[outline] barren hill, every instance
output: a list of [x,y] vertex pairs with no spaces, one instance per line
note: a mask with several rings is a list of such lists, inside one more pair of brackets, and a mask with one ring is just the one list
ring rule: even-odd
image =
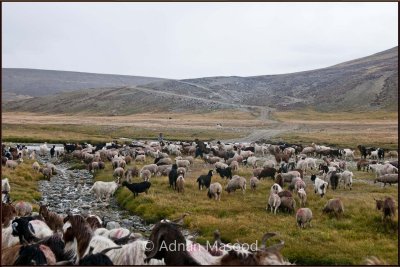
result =
[[[113,88],[104,82],[103,88],[81,90],[48,96],[10,102],[3,106],[4,111],[23,111],[51,113],[75,113],[128,114],[153,111],[192,111],[196,112],[232,108],[246,109],[261,108],[291,109],[309,107],[323,111],[377,110],[375,109],[398,110],[398,46],[391,49],[369,56],[321,69],[287,74],[244,77],[231,76],[227,77],[210,77],[194,79],[176,80],[149,80],[144,84],[125,84]],[[13,92],[3,86],[3,90]]]

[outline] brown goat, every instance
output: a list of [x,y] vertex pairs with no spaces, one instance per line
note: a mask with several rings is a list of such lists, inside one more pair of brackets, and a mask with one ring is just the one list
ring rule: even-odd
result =
[[56,231],[62,231],[63,225],[64,225],[62,217],[56,213],[48,210],[46,205],[40,205],[39,214],[40,215],[44,218],[44,220],[51,230]]
[[327,203],[323,209],[323,212],[326,213],[334,213],[336,217],[337,217],[344,212],[344,207],[342,202],[340,199],[336,198],[337,199],[329,199]]
[[376,200],[375,198],[376,203],[376,207],[378,210],[382,210],[383,214],[382,221],[386,219],[386,217],[389,217],[389,221],[390,219],[391,221],[393,216],[394,218],[396,209],[395,208],[395,203],[392,197],[386,197],[385,200]]
[[13,265],[17,258],[18,258],[20,249],[21,249],[22,245],[17,245],[7,248],[1,250],[1,264],[2,266]]
[[64,219],[64,227],[65,229],[63,234],[63,238],[66,246],[68,242],[73,242],[75,237],[77,241],[77,257],[76,262],[78,262],[83,256],[88,246],[93,235],[93,232],[90,226],[86,221],[81,215],[72,215],[69,211],[68,214]]
[[86,218],[86,222],[88,223],[93,231],[97,229],[98,228],[99,228],[103,227],[101,223],[101,222],[97,216],[92,215]]
[[1,210],[1,215],[2,225],[3,227],[7,227],[11,221],[17,214],[15,207],[13,205],[5,203],[2,203]]

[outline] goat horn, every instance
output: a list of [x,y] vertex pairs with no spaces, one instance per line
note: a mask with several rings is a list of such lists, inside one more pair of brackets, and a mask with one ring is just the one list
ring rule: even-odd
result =
[[129,240],[129,238],[131,234],[130,231],[126,236],[119,238],[115,240],[114,239],[114,244],[115,242],[118,246],[119,245]]
[[280,240],[280,243],[273,245],[265,249],[268,251],[278,251],[283,248],[284,244],[285,244],[283,240]]
[[116,246],[118,247],[110,247],[105,249],[100,252],[100,254],[104,254],[111,250],[115,249],[119,249],[123,247],[119,246]]
[[271,232],[269,233],[265,233],[262,238],[261,245],[261,249],[265,249],[266,247],[266,241],[270,238],[276,235],[276,233]]

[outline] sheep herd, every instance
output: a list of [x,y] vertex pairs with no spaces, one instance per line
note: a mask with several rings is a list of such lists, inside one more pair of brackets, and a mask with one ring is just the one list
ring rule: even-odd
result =
[[[139,141],[126,145],[119,145],[114,142],[94,145],[86,144],[64,144],[64,149],[52,150],[51,157],[78,159],[85,164],[90,172],[95,173],[105,168],[108,161],[113,170],[113,182],[96,181],[89,191],[94,194],[98,202],[109,201],[119,187],[126,187],[136,198],[142,193],[148,193],[152,185],[151,181],[160,176],[168,177],[169,188],[177,194],[191,193],[184,186],[192,177],[191,173],[195,165],[202,167],[203,174],[195,178],[199,191],[206,189],[208,198],[220,201],[224,194],[230,195],[237,190],[246,195],[247,185],[252,191],[261,190],[260,179],[270,179],[274,181],[266,198],[266,211],[278,217],[280,212],[294,214],[294,221],[299,228],[312,227],[313,212],[307,205],[307,188],[312,187],[315,194],[322,198],[326,195],[327,190],[339,190],[342,184],[344,190],[352,190],[354,175],[349,165],[354,164],[359,171],[372,171],[376,174],[375,182],[394,184],[398,182],[398,164],[396,151],[386,151],[381,148],[370,148],[359,145],[360,158],[356,158],[356,151],[348,148],[344,149],[333,148],[313,143],[309,146],[282,143],[274,144],[243,143],[225,144],[221,142],[203,142],[197,139],[193,142],[173,142]],[[161,264],[173,265],[186,264],[196,265],[203,264],[225,265],[268,264],[290,264],[280,255],[279,250],[264,247],[258,251],[245,251],[245,257],[225,251],[208,251],[204,246],[194,252],[186,253],[170,253],[147,249],[149,240],[157,242],[162,239],[167,241],[178,240],[182,243],[193,246],[194,242],[184,237],[180,230],[181,226],[168,220],[164,220],[156,224],[148,240],[126,229],[118,227],[107,229],[101,219],[96,216],[85,217],[68,212],[66,217],[50,211],[42,204],[38,214],[32,213],[32,204],[22,201],[11,203],[9,193],[11,189],[12,179],[2,179],[2,263],[23,265],[47,264],[112,265]],[[49,151],[46,143],[37,150],[30,150],[23,146],[11,149],[3,145],[2,163],[5,168],[15,169],[27,158],[35,160],[37,156],[47,156]],[[393,198],[387,197],[382,200],[376,200],[376,208],[382,211],[382,218],[392,220],[396,210]],[[328,199],[320,211],[333,214],[339,219],[344,213],[345,208],[340,198]],[[36,160],[32,165],[32,171],[42,174],[46,180],[56,173],[56,166],[50,163],[40,164]],[[239,174],[243,168],[252,170],[252,176],[247,179]],[[213,182],[215,175],[219,175],[224,180],[224,186],[218,181]],[[36,258],[26,256],[35,251]],[[296,199],[300,206],[296,211]],[[250,255],[257,260],[249,261]],[[148,165],[149,159],[154,163]]]

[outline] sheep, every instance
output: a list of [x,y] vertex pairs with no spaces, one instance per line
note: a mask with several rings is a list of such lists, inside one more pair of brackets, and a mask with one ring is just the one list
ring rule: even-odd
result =
[[271,160],[268,160],[264,162],[262,167],[265,168],[275,168],[275,162]]
[[99,170],[99,163],[97,162],[92,162],[88,164],[88,170],[93,173],[97,170]]
[[35,161],[32,165],[32,169],[37,172],[39,172],[40,167],[39,163]]
[[283,186],[285,182],[292,183],[292,180],[297,177],[301,179],[300,177],[300,173],[297,171],[291,171],[287,173],[279,173],[276,178],[277,183]]
[[283,191],[282,187],[278,184],[276,183],[272,185],[270,191],[271,195],[273,193],[278,194],[278,193]]
[[161,175],[164,176],[168,176],[168,175],[172,169],[172,165],[160,165],[162,166],[158,166],[157,170],[157,174],[155,175],[159,176]]
[[290,190],[295,190],[296,192],[301,188],[306,188],[306,185],[304,181],[299,177],[295,177],[292,181],[289,187]]
[[220,183],[216,182],[217,183],[212,183],[208,189],[207,195],[210,199],[214,197],[214,199],[220,201],[220,197],[222,192],[222,185]]
[[177,170],[178,175],[182,175],[184,178],[186,174],[186,169],[183,167],[179,167]]
[[349,171],[345,170],[347,171],[342,172],[341,175],[341,181],[343,181],[344,187],[345,190],[347,185],[348,187],[349,185],[350,190],[352,190],[352,183],[353,173]]
[[276,193],[272,192],[269,197],[268,202],[268,204],[266,209],[268,212],[268,207],[271,207],[271,214],[273,211],[275,215],[278,208],[281,204],[281,198]]
[[185,180],[183,176],[181,175],[179,175],[176,181],[176,185],[178,193],[181,192],[183,193],[184,191],[184,186]]
[[305,206],[307,198],[307,195],[305,190],[303,189],[305,188],[301,188],[297,191],[298,195],[298,196],[300,200],[300,206]]
[[190,162],[187,160],[176,160],[176,163],[178,167],[183,167],[187,169],[189,169]]
[[308,208],[299,208],[296,213],[296,219],[297,225],[301,228],[305,228],[306,223],[308,223],[310,227],[312,226],[311,224],[312,216],[313,218],[312,211]]
[[245,165],[250,166],[254,169],[255,168],[256,168],[258,158],[254,156],[250,156],[252,157],[248,157],[246,161],[247,164]]
[[204,158],[205,162],[209,163],[210,164],[214,164],[218,162],[221,162],[223,159],[219,157],[212,156],[210,157],[211,156],[207,156],[205,157]]
[[145,155],[138,155],[135,157],[135,161],[138,162],[145,162]]
[[135,167],[137,166],[133,166],[133,167],[126,170],[124,174],[125,178],[128,182],[132,182],[132,178],[135,177],[139,176],[139,172],[137,168]]
[[216,168],[216,172],[220,175],[221,178],[227,177],[225,178],[229,179],[227,178],[232,179],[232,174],[231,167],[227,167],[223,169],[221,168]]
[[328,200],[328,201],[324,207],[323,210],[324,213],[334,213],[337,218],[339,215],[344,213],[344,207],[342,201],[338,198],[334,198],[336,199],[332,199]]
[[6,167],[13,169],[14,169],[18,166],[18,162],[13,160],[7,160],[5,166],[6,164]]
[[348,149],[343,149],[344,153],[344,159],[347,160],[351,157],[353,160],[354,158],[354,150]]
[[317,193],[322,197],[326,194],[326,190],[328,185],[328,183],[321,179],[317,177],[313,174],[311,177],[311,179],[314,183],[314,191],[317,195]]
[[111,182],[96,181],[93,185],[89,191],[90,192],[94,192],[98,201],[102,202],[102,198],[105,197],[107,202],[109,201],[110,196],[112,196],[115,192],[119,185],[119,178],[116,179],[118,180]]
[[178,170],[177,164],[173,164],[172,167],[172,168],[168,175],[169,179],[169,184],[171,189],[171,186],[175,191],[176,189],[176,181],[178,177],[178,173],[177,168]]
[[258,177],[251,177],[250,180],[250,188],[254,191],[256,188],[259,182],[260,181],[256,178]]
[[43,143],[45,144],[40,145],[39,152],[40,155],[42,156],[46,156],[48,152],[47,142]]
[[209,188],[213,174],[213,170],[209,170],[208,174],[206,175],[200,175],[196,181],[198,183],[199,189],[200,190],[202,190],[203,186],[207,188]]
[[121,179],[122,178],[124,177],[124,172],[125,172],[123,168],[122,167],[118,167],[114,170],[113,175],[113,177],[117,177]]
[[151,172],[149,170],[145,169],[146,170],[142,170],[140,173],[140,177],[144,180],[142,181],[150,181],[151,176]]
[[171,165],[172,163],[172,159],[170,158],[156,158],[154,162],[157,166],[166,165]]
[[237,161],[235,160],[233,160],[230,164],[229,166],[231,167],[232,171],[238,171],[239,167],[239,165]]
[[216,162],[214,165],[215,168],[218,169],[225,169],[229,166],[225,163],[221,162]]
[[258,176],[261,172],[263,169],[264,168],[257,168],[253,169],[253,176],[258,177]]
[[388,216],[390,221],[395,215],[395,211],[396,211],[395,207],[395,203],[392,197],[387,197],[383,200],[379,200],[375,199],[376,203],[376,207],[379,211],[380,210],[382,209],[383,215],[382,220],[385,220]]
[[44,205],[40,205],[39,212],[39,213],[44,219],[44,220],[51,230],[56,231],[60,230],[61,231],[62,231],[63,225],[63,218],[56,213],[54,212],[49,212],[46,206]]
[[149,170],[153,176],[154,175],[155,175],[157,171],[158,166],[155,164],[151,164],[143,166],[140,172],[142,172],[144,170]]
[[44,178],[50,180],[51,177],[53,173],[51,168],[45,168],[41,167],[38,171],[42,173]]
[[389,156],[389,158],[398,158],[398,152],[393,150],[392,151],[388,151],[387,156]]
[[225,186],[225,191],[229,192],[228,193],[236,191],[237,189],[241,189],[243,194],[245,193],[246,187],[246,179],[243,177],[242,177],[235,175],[228,183],[226,187]]
[[17,216],[27,216],[32,214],[32,205],[28,202],[22,201],[18,201],[15,205],[15,211],[16,209]]
[[384,175],[379,177],[375,179],[374,178],[374,183],[379,182],[385,183],[384,184],[385,187],[386,183],[390,184],[390,185],[394,183],[398,183],[398,174],[386,174]]
[[284,197],[280,197],[281,201],[281,204],[279,205],[279,209],[283,210],[281,211],[286,211],[290,213],[293,213],[295,209],[296,205],[296,203],[293,197],[288,197],[282,196]]
[[126,186],[134,195],[134,199],[139,193],[141,193],[145,192],[147,194],[149,189],[151,185],[151,183],[147,181],[146,181],[139,183],[132,183],[130,184],[125,181],[122,184],[122,186]]

